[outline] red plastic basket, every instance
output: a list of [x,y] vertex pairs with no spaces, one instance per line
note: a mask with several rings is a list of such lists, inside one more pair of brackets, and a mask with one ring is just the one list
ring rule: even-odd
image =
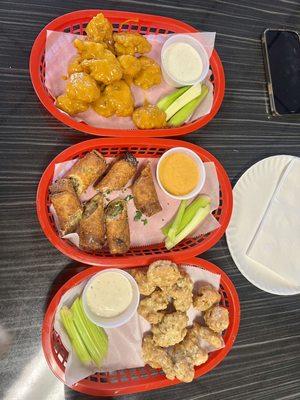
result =
[[[166,378],[161,370],[155,370],[147,366],[140,368],[121,370],[108,373],[97,373],[82,380],[73,386],[72,389],[86,394],[98,396],[113,396],[134,393],[156,389],[180,383],[178,380],[171,381]],[[237,293],[233,284],[227,275],[219,268],[213,264],[205,260],[197,258],[191,258],[184,263],[186,264],[193,265],[221,275],[220,292],[222,296],[221,304],[229,310],[230,325],[223,335],[225,346],[223,349],[210,353],[208,361],[204,364],[195,368],[195,378],[199,377],[210,371],[223,360],[232,347],[238,333],[240,318],[240,306]],[[59,335],[53,330],[54,318],[57,307],[63,294],[71,288],[99,271],[98,267],[93,267],[87,269],[73,277],[63,285],[53,298],[47,310],[44,320],[42,330],[42,345],[47,362],[50,368],[53,372],[61,381],[65,383],[65,379],[64,372],[68,353],[61,343]]]
[[[101,136],[141,136],[145,137],[174,136],[183,135],[196,130],[207,124],[215,115],[218,111],[223,100],[225,88],[225,80],[223,66],[217,53],[214,49],[210,61],[212,73],[211,79],[214,86],[214,100],[211,112],[207,115],[193,122],[184,125],[178,128],[157,129],[149,130],[128,130],[96,128],[83,122],[79,122],[75,121],[55,107],[53,99],[47,90],[44,84],[45,74],[45,65],[44,56],[47,30],[67,32],[78,34],[84,34],[86,25],[92,17],[101,11],[110,20],[114,27],[114,31],[132,31],[144,34],[179,33],[192,32],[198,31],[191,26],[180,21],[174,19],[153,15],[110,10],[82,10],[65,14],[55,19],[45,26],[37,37],[32,48],[30,58],[30,74],[33,86],[37,95],[44,106],[54,117],[66,125],[77,130],[94,135]],[[129,22],[121,26],[125,21]]]
[[[206,251],[218,241],[224,233],[229,222],[232,210],[232,191],[230,182],[224,169],[215,157],[202,148],[184,141],[164,139],[150,139],[116,138],[114,139],[94,139],[79,143],[66,149],[55,158],[46,169],[39,183],[36,200],[37,212],[42,229],[49,240],[59,251],[71,258],[86,264],[100,266],[109,265],[121,268],[145,262],[150,262],[163,256],[175,256],[178,262]],[[93,149],[98,149],[105,157],[115,157],[127,150],[134,154],[137,158],[142,157],[159,157],[167,150],[177,146],[189,148],[197,153],[204,162],[213,161],[216,167],[220,186],[220,206],[214,213],[221,226],[208,234],[193,238],[187,238],[170,251],[165,248],[164,243],[141,247],[132,247],[125,255],[111,255],[108,250],[104,249],[102,254],[93,254],[82,251],[67,240],[59,237],[52,215],[49,210],[50,205],[49,192],[49,187],[52,182],[55,164],[82,156]]]

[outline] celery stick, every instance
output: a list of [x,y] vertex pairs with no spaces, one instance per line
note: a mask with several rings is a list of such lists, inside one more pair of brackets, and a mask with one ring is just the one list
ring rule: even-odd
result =
[[166,119],[167,121],[183,107],[188,103],[197,97],[201,95],[202,85],[203,84],[199,83],[191,87],[173,102],[166,110]]
[[169,250],[175,246],[187,236],[206,218],[210,211],[210,204],[208,204],[208,205],[198,210],[193,218],[179,234],[175,236],[175,238],[173,241],[168,237],[165,242],[165,247]]
[[169,230],[168,235],[170,239],[171,240],[173,241],[174,240],[177,233],[178,233],[178,229],[180,224],[185,210],[187,205],[187,200],[182,200],[179,207],[175,218]]
[[71,342],[72,346],[76,353],[80,361],[85,365],[89,365],[93,364],[92,359],[75,325],[73,318],[73,314],[69,308],[65,306],[60,309],[60,317],[67,334]]
[[190,86],[186,86],[179,89],[164,97],[158,101],[157,106],[159,108],[163,111],[167,111],[165,110],[180,96],[190,88]]
[[207,86],[203,85],[202,86],[202,90],[200,96],[196,97],[195,99],[191,101],[183,107],[168,121],[168,125],[175,127],[182,125],[194,112],[199,105],[204,99],[207,95],[208,94],[208,90]]
[[[83,317],[87,325],[91,328],[93,336],[94,336],[96,341],[100,340],[99,341],[98,343],[105,353],[105,355],[106,355],[108,348],[108,337],[104,329],[95,325],[87,316],[84,311],[82,299],[80,296],[79,301],[80,309]],[[93,328],[95,327],[96,329]]]
[[[211,202],[209,196],[205,195],[200,195],[200,196],[192,201],[186,208],[183,215],[179,226],[177,232],[177,234],[181,232],[185,227],[192,219],[195,215],[197,211],[200,207],[204,207]],[[173,223],[172,221],[165,225],[162,229],[162,231],[165,236],[169,236],[168,233]]]
[[103,340],[103,336],[101,330],[103,331],[103,329],[97,326],[91,321],[87,317],[83,309],[81,298],[77,298],[74,302],[71,308],[74,316],[74,322],[77,329],[88,351],[96,366],[100,367],[103,359],[107,352],[108,347],[107,340]]

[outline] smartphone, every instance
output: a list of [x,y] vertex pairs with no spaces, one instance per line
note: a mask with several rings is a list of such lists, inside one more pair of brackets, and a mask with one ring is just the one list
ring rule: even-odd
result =
[[263,33],[262,37],[263,51],[265,61],[267,80],[267,84],[270,100],[270,105],[272,114],[277,116],[286,115],[291,115],[300,114],[300,38],[298,32],[290,30],[278,29],[266,29]]

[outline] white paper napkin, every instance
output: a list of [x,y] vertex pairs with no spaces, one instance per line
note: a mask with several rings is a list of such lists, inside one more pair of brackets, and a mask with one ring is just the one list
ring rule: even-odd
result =
[[280,179],[264,215],[252,240],[246,252],[251,259],[262,264],[294,285],[300,285],[300,219],[299,215],[300,195],[300,159],[295,157],[291,161]]

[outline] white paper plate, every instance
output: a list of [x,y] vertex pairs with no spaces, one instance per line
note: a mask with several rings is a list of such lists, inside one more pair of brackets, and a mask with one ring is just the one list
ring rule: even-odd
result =
[[261,264],[254,261],[246,255],[246,251],[271,198],[279,179],[286,167],[293,157],[286,155],[279,155],[270,157],[262,160],[250,167],[241,177],[236,184],[233,190],[233,211],[230,223],[226,232],[227,243],[232,257],[236,265],[240,271],[252,284],[265,291],[273,294],[282,295],[290,295],[300,293],[300,287],[292,284]]

